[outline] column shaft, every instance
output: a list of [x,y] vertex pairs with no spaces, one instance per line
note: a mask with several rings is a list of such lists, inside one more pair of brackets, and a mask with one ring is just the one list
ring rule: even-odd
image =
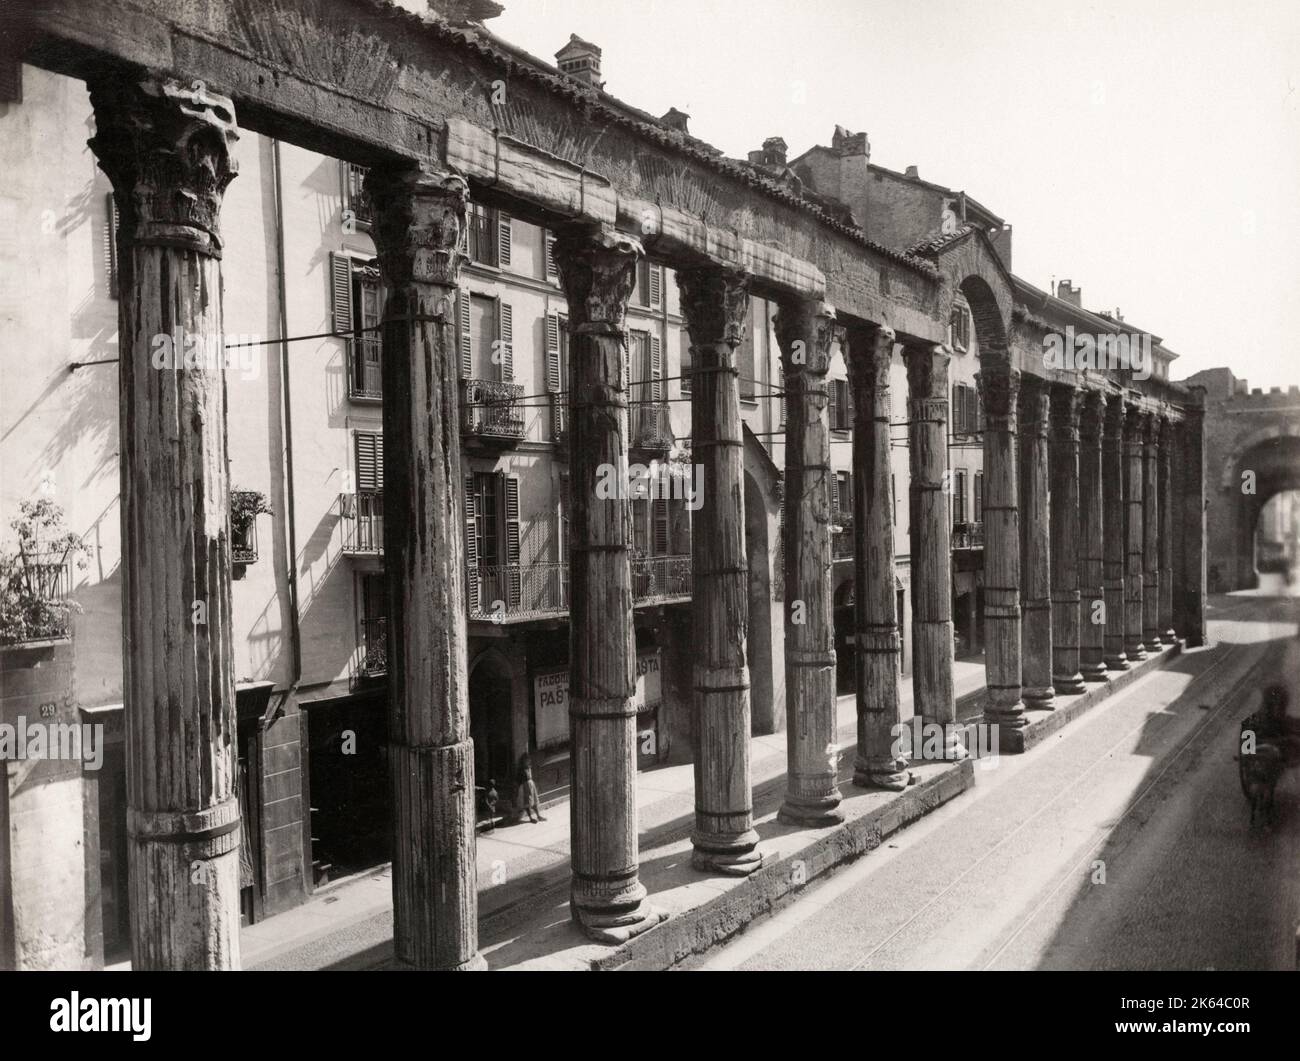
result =
[[691,536],[693,561],[692,635],[696,748],[694,756],[695,791],[694,866],[740,876],[761,866],[753,823],[750,762],[751,716],[746,644],[749,607],[743,500],[743,449],[736,350],[748,321],[748,279],[743,273],[701,267],[677,272],[692,349],[691,430],[693,455],[703,469],[703,503],[694,516]]
[[1080,640],[1079,536],[1082,529],[1080,507],[1080,440],[1079,436],[1080,394],[1076,387],[1057,385],[1051,394],[1050,495],[1051,587],[1052,609],[1052,684],[1058,693],[1075,694],[1083,691],[1084,683],[1080,665]]
[[366,186],[376,211],[374,234],[386,293],[383,336],[384,524],[389,682],[390,777],[393,788],[393,854],[394,942],[397,961],[417,969],[485,969],[477,944],[476,824],[474,759],[469,721],[462,477],[460,473],[458,365],[453,307],[469,196],[463,178],[414,170],[372,170]]
[[1163,532],[1160,524],[1159,477],[1159,455],[1158,451],[1159,421],[1155,415],[1149,414],[1143,420],[1143,610],[1142,633],[1144,644],[1153,652],[1161,647],[1159,616],[1159,593],[1160,537]]
[[636,239],[580,224],[560,231],[554,246],[570,316],[571,507],[570,526],[570,685],[572,914],[593,939],[617,943],[657,923],[661,916],[649,908],[638,871],[636,764],[635,647],[629,541],[630,499],[623,490],[614,497],[600,497],[598,479],[627,478],[628,435],[625,314],[641,249]]
[[1144,548],[1144,503],[1143,499],[1144,461],[1141,414],[1135,407],[1128,407],[1124,421],[1126,538],[1125,605],[1125,650],[1129,661],[1139,661],[1147,658],[1142,636],[1144,580],[1143,552]]
[[843,820],[836,780],[838,765],[835,674],[831,585],[832,566],[829,494],[830,477],[827,376],[834,325],[834,310],[826,304],[807,299],[783,303],[776,320],[776,333],[781,350],[787,413],[784,484],[785,644],[788,768],[787,792],[779,815],[782,821],[804,825],[829,825]]
[[1130,666],[1125,648],[1126,566],[1126,527],[1127,523],[1125,479],[1127,467],[1124,442],[1125,410],[1122,398],[1116,394],[1107,400],[1104,421],[1103,458],[1104,602],[1104,658],[1108,670],[1126,671]]
[[1176,639],[1173,620],[1173,548],[1177,530],[1173,518],[1172,473],[1173,423],[1165,416],[1159,423],[1158,454],[1159,519],[1160,523],[1158,590],[1159,597],[1158,625],[1161,641],[1172,645]]
[[896,334],[882,326],[873,332],[856,329],[850,333],[848,365],[854,396],[853,453],[854,603],[857,739],[854,784],[901,791],[911,779],[900,737],[900,666],[901,638],[897,610],[890,453],[890,372]]
[[1180,517],[1182,565],[1178,580],[1177,597],[1180,602],[1181,621],[1179,627],[1188,647],[1196,647],[1206,644],[1205,610],[1207,589],[1206,580],[1206,505],[1204,423],[1204,390],[1193,390],[1194,401],[1184,408],[1184,418],[1180,426],[1179,469]]
[[1021,628],[1023,696],[1029,707],[1051,709],[1055,693],[1052,683],[1052,642],[1050,548],[1048,499],[1049,489],[1049,391],[1045,381],[1026,375],[1020,395],[1021,411],[1021,583],[1024,615]]
[[90,145],[113,185],[119,209],[120,289],[119,293],[123,684],[125,706],[129,896],[133,968],[163,970],[233,969],[239,966],[239,811],[236,793],[236,729],[231,617],[229,496],[219,215],[223,193],[237,170],[231,154],[237,134],[231,100],[168,81],[129,82],[111,77],[90,83],[97,131]]
[[953,644],[950,479],[947,456],[948,369],[950,355],[940,346],[906,350],[909,391],[910,528],[911,576],[913,608],[913,701],[915,713],[930,721],[945,725],[944,758],[961,757],[964,753],[955,724],[956,716],[953,682]]
[[1087,391],[1082,398],[1079,473],[1081,536],[1079,553],[1080,609],[1080,670],[1085,681],[1104,681],[1106,674],[1104,647],[1106,609],[1104,592],[1103,465],[1104,397],[1100,391]]
[[985,580],[984,593],[986,680],[987,689],[986,720],[1013,730],[1026,726],[1021,690],[1020,544],[1018,504],[1017,419],[1020,372],[1005,366],[986,364],[976,376],[985,415],[984,450],[985,479],[984,520],[985,546]]

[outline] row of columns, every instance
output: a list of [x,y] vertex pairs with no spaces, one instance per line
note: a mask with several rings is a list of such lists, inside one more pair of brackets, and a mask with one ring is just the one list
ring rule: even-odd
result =
[[[139,968],[230,968],[238,965],[238,853],[224,381],[220,360],[160,371],[150,368],[151,338],[180,326],[203,341],[222,342],[219,202],[236,169],[229,152],[237,134],[230,100],[169,82],[91,84],[98,133],[91,143],[120,203],[124,642],[133,963]],[[388,292],[383,327],[385,464],[395,949],[400,963],[419,968],[478,969],[473,751],[469,728],[454,309],[469,190],[459,176],[376,167],[369,176],[380,270]],[[1058,394],[1050,442],[1048,391],[1010,371],[981,373],[986,416],[986,600],[990,717],[1021,725],[1025,699],[1043,702],[1154,644],[1174,627],[1172,566],[1191,570],[1188,533],[1171,553],[1172,506],[1168,427],[1092,395]],[[659,922],[639,879],[630,498],[600,498],[596,481],[629,458],[626,310],[642,248],[635,238],[578,222],[560,229],[554,249],[569,310],[571,373],[570,664],[572,915],[592,938],[616,943]],[[852,778],[859,785],[898,789],[908,784],[907,759],[898,752],[900,627],[894,593],[889,376],[896,336],[885,326],[838,329],[833,308],[810,298],[784,300],[776,324],[786,391],[784,558],[788,784],[780,818],[807,827],[841,821],[836,734],[827,369],[833,340],[844,339],[854,397],[857,748]],[[749,278],[737,270],[702,265],[678,272],[694,361],[692,449],[703,468],[705,497],[693,535],[694,865],[708,871],[745,875],[761,865],[752,807],[742,435],[736,353],[745,328]],[[915,705],[925,720],[955,722],[947,452],[948,352],[942,347],[907,346]],[[1080,611],[1104,601],[1104,634],[1080,622]],[[1181,439],[1180,469],[1199,458],[1200,434]],[[1075,543],[1080,517],[1108,543]],[[949,726],[945,758],[965,754]],[[1127,483],[1120,512],[1120,423]],[[1126,523],[1128,558],[1110,546]],[[1195,601],[1186,593],[1180,613],[1194,617]],[[207,622],[191,621],[201,600]]]

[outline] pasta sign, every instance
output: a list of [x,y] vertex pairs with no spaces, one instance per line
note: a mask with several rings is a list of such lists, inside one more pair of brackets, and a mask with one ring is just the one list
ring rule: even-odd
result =
[[[567,669],[534,674],[534,716],[538,748],[545,748],[566,743],[569,738],[568,711],[568,691],[569,677]],[[634,702],[639,713],[657,705],[661,698],[660,658],[657,650],[637,657],[637,675]]]

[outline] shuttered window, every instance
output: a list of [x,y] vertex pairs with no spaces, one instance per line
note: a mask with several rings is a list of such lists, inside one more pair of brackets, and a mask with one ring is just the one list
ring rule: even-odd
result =
[[736,363],[739,377],[738,382],[739,394],[742,399],[752,400],[756,393],[756,368],[753,308],[752,297],[747,303],[741,330],[741,341],[736,351]]
[[679,357],[680,393],[684,396],[691,394],[691,375],[693,367],[693,357],[691,349],[689,332],[687,328],[683,327],[679,330],[680,346],[680,353]]
[[105,226],[106,232],[104,244],[105,252],[105,272],[109,297],[115,299],[119,297],[118,229],[120,221],[119,213],[114,194],[110,192],[106,196]]
[[352,261],[348,256],[331,252],[329,256],[332,319],[331,327],[334,334],[347,336],[353,329],[353,300]]
[[515,475],[505,476],[498,474],[497,478],[504,490],[505,534],[505,559],[508,566],[507,579],[508,604],[512,607],[519,607],[522,587],[519,481]]
[[499,214],[497,218],[498,232],[498,265],[503,268],[511,266],[512,250],[512,218],[505,214]]
[[506,383],[514,380],[513,363],[513,310],[509,304],[498,298],[497,303],[497,337],[496,341],[499,345],[499,363],[500,379]]
[[567,319],[553,312],[546,317],[546,389],[551,394],[552,436],[557,442],[564,433],[567,408],[568,362],[568,342]]
[[983,481],[984,477],[982,471],[976,471],[974,474],[973,489],[973,505],[972,520],[977,523],[982,521],[983,517]]
[[559,274],[555,258],[555,235],[548,231],[545,235],[545,278],[549,280],[558,280]]
[[383,436],[377,433],[356,432],[355,439],[356,479],[358,491],[370,491],[383,490]]
[[461,378],[472,378],[474,364],[473,357],[473,346],[471,324],[471,295],[467,288],[462,288],[458,291],[457,312],[457,326]]
[[659,403],[664,398],[662,344],[661,337],[657,334],[652,333],[649,338],[649,361],[650,399]]
[[953,475],[952,510],[952,522],[957,523],[966,522],[966,472],[958,469]]
[[475,501],[475,475],[464,475],[463,492],[463,503],[465,519],[465,555],[467,586],[467,609],[470,614],[478,613],[481,606],[481,592],[477,543],[477,509]]

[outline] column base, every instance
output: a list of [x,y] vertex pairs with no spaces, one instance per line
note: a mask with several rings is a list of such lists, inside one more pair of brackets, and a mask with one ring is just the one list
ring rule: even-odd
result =
[[755,849],[759,840],[757,832],[751,829],[743,833],[734,835],[701,834],[693,833],[691,838],[693,849],[691,864],[696,870],[733,876],[745,876],[762,867],[763,855]]
[[1158,635],[1153,633],[1150,635],[1144,635],[1144,646],[1149,653],[1159,652],[1165,647],[1167,643],[1163,643]]
[[1108,671],[1126,671],[1132,668],[1125,653],[1122,653],[1117,656],[1107,657],[1105,661],[1105,666]]
[[1107,673],[1107,665],[1103,660],[1098,662],[1081,664],[1080,671],[1085,683],[1096,682],[1103,682],[1108,680]]
[[667,919],[667,915],[651,906],[646,900],[645,887],[638,882],[628,901],[614,903],[599,903],[587,898],[587,904],[575,894],[570,894],[571,917],[592,941],[614,945],[621,944]]
[[472,957],[458,964],[439,968],[435,970],[425,970],[414,964],[404,962],[399,959],[394,959],[393,971],[400,971],[476,972],[488,971],[489,967],[487,962],[481,953],[476,952]]
[[1076,695],[1083,692],[1085,688],[1085,679],[1081,670],[1070,675],[1054,675],[1053,680],[1053,685],[1056,692],[1065,695]]
[[860,762],[855,765],[853,783],[856,787],[877,789],[891,791],[904,791],[914,780],[909,771],[896,765],[893,761],[883,763],[871,764]]
[[841,800],[839,792],[822,797],[812,797],[798,796],[788,793],[777,815],[777,820],[784,824],[800,827],[827,827],[843,823],[845,819],[844,813],[840,806]]
[[1177,639],[1176,631],[1171,627],[1161,632],[1160,637],[1163,643],[1170,646],[1176,643]]
[[983,718],[983,723],[988,726],[994,726],[1014,732],[1025,729],[1029,723],[1024,713],[1024,705],[1018,704],[1014,708],[1000,707],[996,709],[990,708],[985,711]]
[[1032,687],[1027,686],[1022,688],[1022,698],[1027,707],[1040,710],[1051,709],[1055,694],[1054,686]]
[[1144,644],[1136,644],[1138,645],[1126,648],[1126,656],[1129,662],[1139,662],[1147,658],[1147,652]]

